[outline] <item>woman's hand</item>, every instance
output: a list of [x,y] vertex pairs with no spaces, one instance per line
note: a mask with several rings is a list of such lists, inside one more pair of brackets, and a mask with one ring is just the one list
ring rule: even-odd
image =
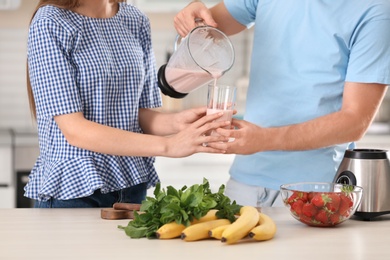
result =
[[193,110],[186,110],[181,113],[189,113],[188,115],[181,117],[184,119],[183,124],[184,128],[179,132],[171,136],[167,137],[167,141],[166,150],[163,156],[174,157],[185,157],[199,152],[212,153],[225,153],[227,146],[228,138],[222,135],[208,136],[207,133],[218,128],[226,127],[230,125],[230,121],[224,121],[216,122],[214,121],[223,115],[223,113],[218,113],[204,116],[190,124],[188,119],[191,118],[195,119],[202,115],[202,110],[195,109]]
[[[186,124],[182,131],[168,136],[161,136],[146,134],[136,133],[104,125],[85,119],[81,112],[59,115],[54,118],[65,138],[71,145],[84,149],[100,153],[122,156],[146,156],[186,157],[198,152],[215,153],[225,153],[227,138],[223,136],[205,136],[206,133],[217,128],[230,126],[230,122],[226,121],[214,122],[224,114],[218,113],[206,116],[201,116],[191,124]],[[193,117],[199,116],[195,111]],[[209,146],[205,146],[206,142]]]
[[[205,107],[197,107],[199,108],[195,108],[184,110],[175,114],[174,117],[174,121],[177,127],[177,131],[180,131],[186,128],[191,124],[200,118],[205,116],[207,112],[207,108]],[[237,110],[233,110],[233,115],[237,114]]]
[[177,132],[181,131],[185,129],[190,125],[193,123],[206,115],[207,108],[205,107],[200,107],[196,108],[193,108],[181,111],[174,114],[174,120],[173,118],[174,123],[176,126]]
[[168,113],[160,112],[156,110],[152,109],[145,109],[143,108],[139,110],[139,119],[140,125],[144,133],[149,134],[155,135],[164,136],[175,134],[184,129],[197,120],[206,115],[206,107],[201,107],[197,108],[188,109],[183,111],[172,113]]

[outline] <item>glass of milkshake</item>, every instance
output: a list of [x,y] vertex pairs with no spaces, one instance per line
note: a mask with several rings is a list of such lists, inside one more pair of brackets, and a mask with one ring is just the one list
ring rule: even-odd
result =
[[[236,99],[237,88],[233,86],[223,85],[218,85],[214,83],[210,83],[208,86],[207,107],[207,115],[220,112],[223,112],[223,116],[222,116],[215,121],[231,121],[233,116]],[[209,134],[214,135],[218,134],[214,130]],[[228,130],[231,126],[226,126]]]

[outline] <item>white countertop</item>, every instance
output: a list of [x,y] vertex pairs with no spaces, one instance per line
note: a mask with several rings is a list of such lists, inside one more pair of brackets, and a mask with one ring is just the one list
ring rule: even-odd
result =
[[390,215],[381,216],[370,222],[352,219],[333,228],[322,228],[310,227],[298,222],[290,216],[286,208],[264,208],[262,211],[274,219],[277,226],[277,234],[272,240],[261,242],[252,242],[244,241],[234,245],[226,245],[217,240],[206,240],[194,242],[185,242],[178,239],[169,240],[145,239],[132,239],[126,236],[124,232],[118,229],[116,225],[127,225],[129,220],[105,220],[100,218],[100,209],[0,209],[0,259],[37,259],[41,260],[70,259],[91,259],[95,260],[104,259],[187,259],[271,259],[323,259],[386,260],[390,259],[389,241],[390,227]]

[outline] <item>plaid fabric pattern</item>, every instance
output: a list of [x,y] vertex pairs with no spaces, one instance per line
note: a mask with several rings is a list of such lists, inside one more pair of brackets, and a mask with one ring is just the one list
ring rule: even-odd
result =
[[29,177],[29,181],[25,188],[25,195],[33,199],[46,200],[51,197],[59,199],[69,199],[88,196],[98,189],[105,193],[146,182],[150,188],[159,180],[153,165],[155,157],[124,157],[101,154],[71,146],[65,139],[52,117],[58,115],[77,112],[82,112],[87,119],[101,124],[142,134],[138,121],[138,108],[152,108],[162,106],[159,88],[156,83],[156,74],[155,61],[151,44],[150,26],[148,18],[134,7],[125,3],[120,3],[120,8],[115,17],[103,19],[86,17],[70,11],[52,6],[41,7],[36,14],[30,27],[28,41],[28,61],[30,77],[37,109],[37,121],[40,150],[40,155]]

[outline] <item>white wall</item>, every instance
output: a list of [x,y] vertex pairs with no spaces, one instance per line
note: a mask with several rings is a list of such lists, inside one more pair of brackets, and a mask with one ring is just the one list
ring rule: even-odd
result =
[[28,106],[28,101],[26,91],[26,79],[25,75],[26,59],[26,52],[27,30],[32,11],[37,2],[33,0],[23,0],[20,8],[16,10],[10,10],[8,11],[0,10],[0,128],[33,128],[34,126],[31,119]]

